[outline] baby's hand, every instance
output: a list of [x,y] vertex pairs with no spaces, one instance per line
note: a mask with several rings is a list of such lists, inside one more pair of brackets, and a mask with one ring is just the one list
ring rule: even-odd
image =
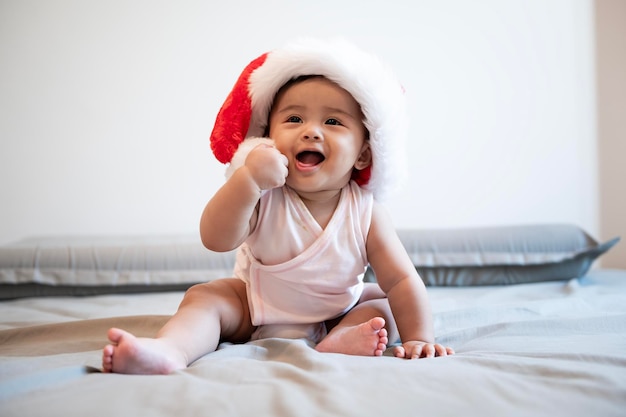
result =
[[275,147],[265,144],[261,144],[252,149],[246,158],[245,165],[249,170],[254,180],[261,190],[273,189],[284,185],[288,174],[288,161],[285,155],[281,154]]
[[439,344],[429,343],[418,341],[408,341],[399,346],[395,347],[393,352],[395,357],[410,359],[424,358],[452,355],[455,353],[453,349]]

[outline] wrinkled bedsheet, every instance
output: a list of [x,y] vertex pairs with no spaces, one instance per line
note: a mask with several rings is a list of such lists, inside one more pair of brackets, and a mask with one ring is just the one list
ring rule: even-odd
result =
[[14,416],[170,416],[174,415],[257,416],[421,416],[626,416],[626,271],[593,270],[586,278],[562,282],[480,287],[429,288],[439,342],[455,347],[455,356],[408,361],[386,356],[375,358],[318,353],[304,340],[266,339],[239,345],[222,344],[217,351],[196,361],[187,369],[165,376],[135,376],[100,373],[100,358],[108,327],[117,326],[151,337],[176,309],[182,292],[64,298],[44,297],[0,302],[0,416]]

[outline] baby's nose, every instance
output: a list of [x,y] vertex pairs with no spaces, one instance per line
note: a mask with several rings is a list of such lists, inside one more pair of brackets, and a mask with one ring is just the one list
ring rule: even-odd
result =
[[306,140],[319,140],[322,138],[322,134],[318,128],[310,128],[305,131],[303,138]]

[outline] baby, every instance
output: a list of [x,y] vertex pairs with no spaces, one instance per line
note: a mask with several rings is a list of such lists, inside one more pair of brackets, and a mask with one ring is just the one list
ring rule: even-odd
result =
[[[318,351],[380,357],[391,341],[402,340],[393,350],[394,356],[407,359],[451,355],[453,349],[435,343],[430,307],[425,287],[399,239],[384,207],[378,201],[400,176],[402,135],[405,129],[403,90],[384,64],[344,41],[303,40],[258,57],[246,67],[219,113],[211,138],[212,150],[221,162],[230,162],[227,181],[208,202],[201,216],[200,231],[203,244],[214,252],[238,249],[234,276],[197,285],[187,291],[177,311],[154,338],[140,338],[115,327],[108,331],[109,344],[103,350],[103,371],[139,374],[166,374],[185,367],[202,356],[215,350],[221,341],[237,343],[266,337],[308,338]],[[378,284],[363,283],[364,271],[369,264],[375,272]]]

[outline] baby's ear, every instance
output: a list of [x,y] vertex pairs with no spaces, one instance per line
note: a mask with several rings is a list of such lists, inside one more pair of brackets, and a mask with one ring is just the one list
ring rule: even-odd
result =
[[243,140],[239,145],[231,160],[229,166],[227,167],[225,175],[226,179],[230,178],[235,171],[240,167],[244,165],[247,156],[252,149],[261,144],[265,144],[271,146],[275,145],[272,139],[265,137],[250,137]]
[[354,168],[358,170],[362,170],[366,168],[371,165],[372,161],[372,153],[369,144],[369,142],[365,142],[361,150],[361,152],[354,166]]

